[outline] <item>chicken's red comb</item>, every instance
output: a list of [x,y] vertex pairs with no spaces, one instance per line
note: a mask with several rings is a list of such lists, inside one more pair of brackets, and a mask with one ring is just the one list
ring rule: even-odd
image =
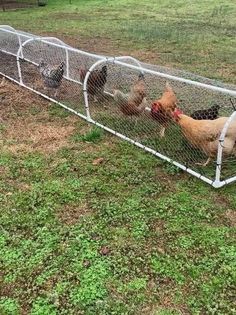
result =
[[183,114],[183,111],[181,109],[177,108],[176,108],[174,112],[174,116],[177,117],[182,114]]
[[157,109],[161,107],[161,105],[158,101],[154,101],[152,104],[152,108],[153,108]]

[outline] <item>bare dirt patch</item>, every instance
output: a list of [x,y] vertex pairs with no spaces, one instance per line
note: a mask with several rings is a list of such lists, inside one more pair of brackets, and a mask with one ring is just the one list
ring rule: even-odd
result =
[[[49,152],[54,152],[67,144],[67,139],[73,132],[75,128],[72,126],[64,126],[54,125],[52,122],[48,123],[38,123],[32,122],[28,123],[27,120],[23,121],[15,122],[14,129],[10,128],[6,129],[6,135],[8,139],[17,142],[14,144],[8,145],[7,148],[11,153],[17,153],[23,151],[29,152],[37,150],[45,153]],[[23,130],[23,133],[20,131]]]
[[[0,95],[1,99],[0,108],[0,122],[5,126],[1,136],[3,136],[5,141],[4,140],[3,148],[8,150],[13,153],[24,152],[29,152],[37,150],[41,151],[45,153],[49,152],[53,152],[66,145],[69,136],[74,132],[75,124],[78,119],[74,116],[69,116],[63,119],[51,119],[48,112],[50,105],[46,100],[16,85],[6,81],[3,86],[0,87]],[[31,113],[32,107],[38,110],[36,115]]]
[[[9,120],[15,120],[17,116],[21,116],[26,110],[31,108],[33,104],[45,112],[48,108],[49,103],[42,98],[26,90],[15,84],[14,84],[7,80],[5,80],[0,88],[0,117],[2,122]],[[3,79],[1,77],[0,81]]]
[[218,195],[214,197],[216,204],[218,204],[223,207],[225,208],[229,208],[231,204],[230,200],[225,196],[223,195]]
[[230,226],[235,227],[236,227],[236,210],[227,210],[225,214],[225,216],[228,221],[230,225]]
[[83,217],[91,213],[91,209],[85,204],[81,204],[83,205],[72,207],[74,206],[66,206],[59,211],[58,214],[59,220],[63,223],[67,225],[74,225],[78,223],[81,219]]

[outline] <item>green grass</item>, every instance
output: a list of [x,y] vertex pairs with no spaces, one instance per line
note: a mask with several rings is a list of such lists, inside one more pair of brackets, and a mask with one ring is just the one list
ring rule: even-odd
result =
[[[233,297],[235,282],[235,232],[225,215],[226,210],[234,207],[233,186],[221,190],[221,198],[227,200],[227,205],[214,202],[219,197],[219,193],[200,182],[183,174],[179,177],[163,170],[162,162],[128,144],[117,141],[104,133],[98,143],[71,138],[70,143],[72,149],[62,149],[45,157],[37,152],[28,154],[18,155],[1,152],[1,166],[6,170],[0,181],[1,218],[1,233],[0,246],[1,250],[2,296],[0,307],[6,314],[20,314],[20,309],[27,309],[29,314],[128,314],[141,314],[144,308],[157,314],[178,314],[184,309],[193,314],[203,313],[210,314],[231,314],[235,309]],[[98,166],[92,165],[93,159],[103,156],[106,163]],[[101,255],[101,249],[104,245],[110,249],[108,255]],[[169,299],[169,304],[163,304],[164,299]],[[70,216],[71,222],[62,218]],[[88,129],[88,134],[90,139],[92,132]],[[83,215],[85,206],[88,211]],[[81,211],[82,216],[76,215]]]
[[[18,112],[13,111],[1,122],[0,131],[0,276],[0,314],[8,315],[27,314],[39,315],[70,314],[129,315],[133,314],[164,315],[194,314],[235,314],[236,275],[235,216],[236,197],[234,184],[217,190],[138,149],[79,120],[72,124],[70,114],[55,106],[41,109],[36,98],[29,110],[16,106]],[[50,1],[47,7],[0,13],[1,22],[38,33],[55,33],[66,36],[79,36],[89,40],[96,35],[114,43],[113,50],[120,49],[132,54],[140,50],[144,52],[155,52],[157,63],[172,65],[229,81],[234,82],[233,55],[235,44],[235,33],[234,24],[235,6],[233,1],[197,1],[193,2],[161,0],[152,4],[148,1],[106,1],[72,1],[72,6],[63,1]],[[56,150],[43,152],[35,148],[30,153],[26,150],[14,153],[10,150],[13,140],[8,138],[7,131],[15,121],[26,118],[35,123],[49,122],[54,126],[74,125],[74,131],[66,140],[64,145]],[[93,160],[104,158],[102,164],[94,165]],[[144,17],[148,17],[150,21],[144,23]],[[116,120],[117,127],[123,127]],[[47,113],[40,117],[43,110]]]
[[80,134],[80,132],[73,135],[73,137],[72,137],[75,142],[79,141],[88,142],[96,143],[100,141],[102,139],[103,131],[101,128],[93,127],[95,128],[91,128],[91,130],[83,135]]

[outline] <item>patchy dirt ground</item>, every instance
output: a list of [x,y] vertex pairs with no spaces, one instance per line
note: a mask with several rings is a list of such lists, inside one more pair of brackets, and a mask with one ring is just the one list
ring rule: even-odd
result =
[[225,214],[225,216],[228,220],[230,224],[230,226],[234,227],[235,229],[236,225],[236,214],[235,210],[227,210]]
[[95,53],[110,56],[124,56],[129,54],[143,62],[154,63],[158,63],[159,57],[158,53],[154,50],[139,49],[133,50],[128,47],[121,47],[120,41],[105,37],[95,36],[97,37],[84,37],[79,35],[77,36],[70,36],[66,34],[54,32],[47,32],[43,33],[41,32],[37,35],[44,36],[50,36],[59,38],[67,44],[75,48],[81,49],[87,51],[91,53]]
[[49,113],[50,103],[38,96],[6,80],[0,88],[0,121],[3,130],[4,136],[7,140],[7,144],[4,144],[3,148],[6,147],[10,151],[15,153],[23,151],[28,152],[35,150],[43,152],[51,152],[57,150],[61,147],[66,145],[67,138],[72,134],[75,128],[74,124],[79,119],[75,116],[70,116],[63,120],[51,119]]
[[91,208],[90,210],[87,204],[83,204],[79,206],[70,207],[72,206],[66,206],[61,209],[59,209],[58,213],[58,217],[60,221],[64,224],[69,225],[74,225],[82,220],[81,219],[81,218],[91,213]]

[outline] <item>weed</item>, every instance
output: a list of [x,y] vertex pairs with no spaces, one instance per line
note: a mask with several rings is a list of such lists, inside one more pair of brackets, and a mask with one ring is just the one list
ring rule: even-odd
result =
[[48,301],[50,300],[46,298],[38,298],[33,302],[33,306],[32,309],[30,313],[30,315],[57,315],[56,307],[54,306],[52,302]]
[[79,134],[75,134],[73,137],[73,140],[76,142],[80,141],[87,142],[98,143],[102,139],[104,131],[103,133],[103,130],[101,128],[93,127],[90,131],[83,135]]
[[0,313],[6,315],[20,315],[19,306],[18,302],[11,298],[1,298],[0,301]]

